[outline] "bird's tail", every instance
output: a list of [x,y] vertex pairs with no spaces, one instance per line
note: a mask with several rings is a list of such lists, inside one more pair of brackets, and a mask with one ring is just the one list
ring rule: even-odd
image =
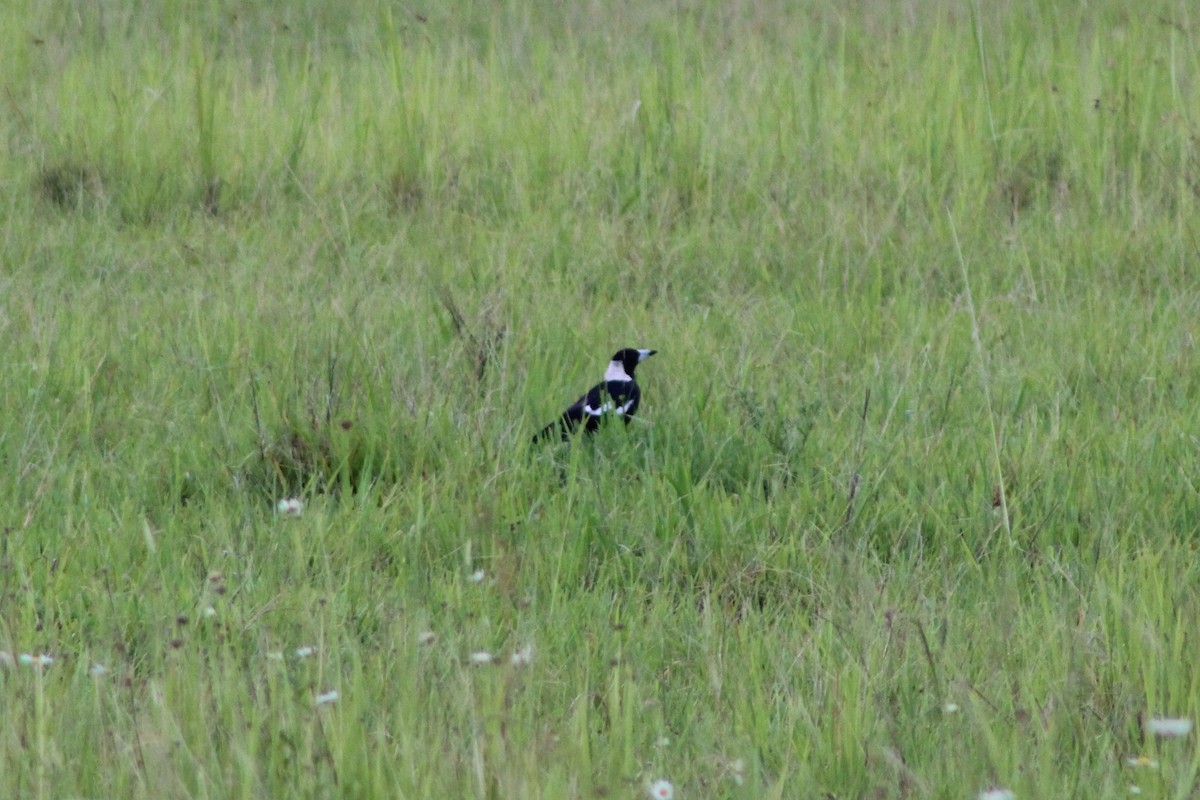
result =
[[549,424],[533,436],[532,442],[535,444],[553,440],[568,441],[570,438],[570,428],[561,418]]
[[555,422],[548,425],[532,437],[532,444],[538,444],[554,438],[559,426],[559,422]]

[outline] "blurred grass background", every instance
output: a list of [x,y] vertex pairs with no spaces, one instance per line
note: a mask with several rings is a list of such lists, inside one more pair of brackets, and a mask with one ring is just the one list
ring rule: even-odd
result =
[[[640,796],[653,778],[670,778],[679,796],[959,797],[1001,785],[1021,796],[1187,796],[1198,772],[1192,747],[1143,740],[1141,721],[1158,713],[1195,717],[1196,378],[1197,24],[1187,4],[946,3],[446,3],[426,9],[380,1],[45,4],[16,0],[1,13],[0,213],[0,465],[0,650],[14,661],[0,672],[0,784],[10,796]],[[530,448],[529,435],[598,378],[610,353],[625,345],[660,349],[639,374],[645,395],[639,423],[576,448]],[[309,504],[299,520],[280,517],[274,503],[296,494]],[[1154,773],[1133,772],[1125,758],[1149,752],[1162,762]],[[40,671],[16,659],[44,651],[56,662]],[[509,663],[532,644],[532,664]]]

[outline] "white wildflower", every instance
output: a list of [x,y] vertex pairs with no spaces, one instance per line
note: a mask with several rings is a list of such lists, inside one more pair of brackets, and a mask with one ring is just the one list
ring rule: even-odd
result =
[[296,657],[302,659],[313,655],[317,652],[318,648],[314,646],[303,646],[296,649],[295,652]]
[[337,701],[341,695],[335,689],[327,692],[317,695],[315,699],[315,704],[318,706],[330,704]]
[[1004,788],[995,787],[984,791],[978,795],[978,800],[1014,800],[1014,795],[1012,791]]
[[533,647],[530,643],[511,654],[510,664],[515,667],[525,666],[531,663],[533,655]]
[[1175,738],[1188,735],[1192,728],[1192,720],[1185,718],[1152,718],[1147,721],[1146,726],[1147,732],[1153,735],[1166,738]]
[[662,778],[651,783],[648,789],[650,796],[656,800],[672,800],[674,796],[674,785],[669,781]]
[[53,657],[45,653],[35,656],[27,653],[23,653],[18,656],[18,662],[24,665],[32,666],[41,668],[52,665],[55,662]]
[[277,508],[278,513],[285,516],[293,516],[298,517],[302,514],[304,506],[303,501],[298,498],[286,498],[278,501]]
[[480,568],[469,575],[468,580],[473,583],[480,583],[484,580],[485,576],[485,571]]
[[94,663],[89,670],[90,677],[98,678],[104,676],[107,672],[107,668],[101,663]]
[[486,651],[478,651],[471,654],[470,659],[471,663],[475,665],[485,665],[494,663],[495,658],[492,654]]

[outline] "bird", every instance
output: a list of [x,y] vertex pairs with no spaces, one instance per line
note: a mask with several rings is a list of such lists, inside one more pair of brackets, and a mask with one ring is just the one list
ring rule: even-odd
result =
[[641,392],[634,378],[636,366],[657,352],[651,349],[623,348],[613,355],[603,379],[567,408],[559,418],[545,427],[532,438],[535,443],[559,436],[563,441],[567,441],[581,426],[587,435],[595,432],[606,418],[618,417],[627,424],[639,407]]

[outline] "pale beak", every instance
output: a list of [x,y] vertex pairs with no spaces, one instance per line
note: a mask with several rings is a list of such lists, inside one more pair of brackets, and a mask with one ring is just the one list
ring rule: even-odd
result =
[[649,357],[653,355],[657,352],[656,350],[640,349],[638,350],[639,356],[639,363]]

